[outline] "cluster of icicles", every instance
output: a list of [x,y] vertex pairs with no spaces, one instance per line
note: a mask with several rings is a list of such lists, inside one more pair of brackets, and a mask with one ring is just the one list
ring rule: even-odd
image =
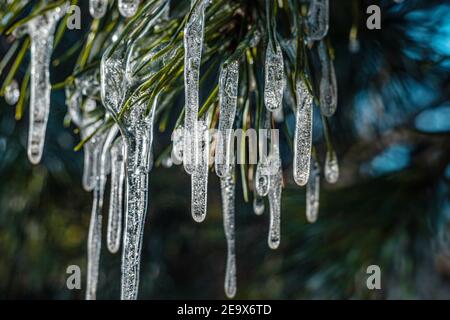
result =
[[[138,81],[134,78],[134,44],[125,43],[105,52],[100,67],[100,83],[96,82],[96,73],[86,75],[66,87],[67,105],[72,120],[81,130],[82,138],[93,136],[84,146],[84,162],[83,185],[85,189],[93,192],[93,202],[88,241],[88,266],[86,299],[96,299],[101,243],[102,210],[107,176],[111,172],[111,190],[107,230],[107,249],[115,254],[123,242],[121,299],[137,299],[140,259],[147,202],[149,173],[153,164],[152,153],[154,106],[147,115],[146,105],[140,97],[132,97],[133,107],[119,116],[124,102],[132,92],[130,87]],[[184,127],[174,130],[172,156],[182,161],[186,172],[191,175],[192,191],[191,213],[194,221],[203,222],[207,212],[207,192],[210,145],[208,130],[210,119],[208,115],[199,119],[199,78],[202,55],[205,18],[205,8],[210,4],[208,0],[192,1],[192,14],[184,29],[185,67],[185,114]],[[235,170],[234,159],[230,159],[230,148],[238,98],[239,58],[224,62],[220,73],[219,96],[219,132],[225,133],[217,140],[215,156],[215,171],[220,179],[224,226],[228,249],[225,282],[225,294],[232,298],[236,292],[235,220]],[[65,15],[68,3],[31,20],[15,32],[16,37],[27,34],[31,37],[31,88],[28,154],[30,161],[36,165],[41,159],[50,104],[49,66],[56,23]],[[296,122],[294,144],[293,176],[296,183],[306,187],[306,215],[309,222],[316,222],[319,205],[320,167],[312,152],[313,97],[303,79],[296,82]],[[264,212],[264,197],[268,197],[270,207],[269,248],[276,249],[280,242],[280,219],[283,176],[278,144],[272,144],[268,156],[259,150],[260,157],[255,174],[255,194],[253,208],[258,216]],[[329,14],[328,0],[312,0],[308,16],[308,41],[319,41],[318,48],[321,65],[320,100],[321,113],[328,117],[335,113],[337,102],[337,89],[334,68],[322,39],[327,34]],[[270,128],[272,114],[276,117],[282,110],[283,95],[285,84],[283,53],[276,37],[268,41],[266,52],[264,100],[267,109],[264,124],[265,130]],[[335,183],[340,175],[336,155],[333,151],[327,151],[324,176],[328,182]],[[131,17],[138,11],[139,1],[118,0],[119,12],[126,17]],[[106,13],[108,0],[90,0],[90,12],[93,17],[100,18]],[[97,101],[86,97],[95,96],[99,90],[106,113],[105,118],[99,122],[95,113]],[[16,103],[19,95],[16,82],[12,82],[6,91],[6,100],[12,104]],[[110,130],[95,130],[111,117],[115,120]],[[156,59],[152,69],[157,69],[163,62]],[[122,237],[122,211],[124,206],[125,223]],[[156,16],[147,30],[157,21]]]

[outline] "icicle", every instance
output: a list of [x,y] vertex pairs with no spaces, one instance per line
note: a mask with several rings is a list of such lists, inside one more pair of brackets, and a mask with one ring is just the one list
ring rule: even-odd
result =
[[[116,46],[108,48],[101,59],[101,96],[105,107],[117,120],[125,145],[126,181],[125,222],[123,240],[122,262],[121,299],[129,300],[137,298],[139,279],[140,259],[142,246],[144,225],[148,204],[148,178],[153,159],[151,149],[155,111],[158,101],[158,94],[154,98],[153,104],[148,115],[148,99],[144,99],[143,95],[149,93],[140,91],[133,94],[135,88],[139,83],[140,79],[136,79],[128,76],[134,74],[134,70],[130,69],[130,62],[127,58],[127,54],[133,52],[134,43],[121,42]],[[161,58],[154,61],[148,68],[149,72],[153,72],[163,59]],[[131,107],[119,117],[123,104],[128,100]],[[148,23],[146,28],[156,22],[155,18]],[[130,74],[126,75],[126,70],[130,70]]]
[[285,84],[284,73],[284,63],[282,51],[280,45],[277,43],[275,44],[276,52],[274,52],[274,44],[270,40],[266,49],[265,72],[265,77],[264,100],[266,108],[270,111],[273,112],[281,108],[282,104],[284,88]]
[[284,115],[283,108],[278,108],[280,109],[276,109],[273,113],[273,117],[275,121],[275,122],[280,123],[284,122]]
[[191,212],[193,219],[197,222],[202,222],[206,218],[207,204],[207,194],[209,162],[209,130],[204,120],[198,120],[196,127],[198,131],[196,135],[198,140],[196,144],[196,160],[193,172],[191,176],[192,199],[191,202]]
[[335,152],[333,151],[327,151],[325,164],[324,171],[325,178],[327,182],[333,184],[337,182],[339,178],[339,168],[337,156]]
[[122,226],[123,196],[123,191],[125,176],[125,148],[123,142],[122,137],[118,137],[112,146],[110,151],[111,159],[111,183],[110,196],[109,213],[107,233],[107,244],[108,250],[112,253],[116,253],[120,247],[120,243]]
[[282,178],[283,180],[282,172],[281,161],[278,148],[276,145],[270,157],[270,166],[272,170],[276,170],[274,175],[271,176],[268,196],[269,200],[270,212],[270,223],[268,240],[268,244],[271,249],[277,249],[279,245],[281,233],[280,230],[281,199],[282,187]]
[[101,156],[103,145],[107,137],[107,133],[98,133],[91,138],[90,142],[93,147],[92,165],[95,169],[95,183],[93,195],[93,202],[88,237],[88,264],[86,296],[87,301],[96,299],[96,294],[98,279],[98,274],[100,258],[101,246],[102,213],[102,202],[100,191],[101,177],[100,179],[101,167]]
[[293,174],[295,182],[301,186],[305,186],[308,180],[310,169],[311,148],[312,142],[312,130],[313,110],[312,106],[313,98],[309,92],[304,81],[299,80],[296,85],[297,106],[296,113],[296,123],[294,139],[294,147]]
[[[83,188],[87,191],[92,191],[95,186],[95,178],[97,174],[96,171],[97,167],[94,163],[96,145],[95,144],[95,139],[91,139],[85,143],[83,147],[84,157],[84,162],[82,182]],[[96,103],[95,100],[87,98],[85,102],[84,107],[84,111],[82,115],[80,126],[81,126],[81,136],[83,140],[91,136],[98,128],[100,124],[99,122],[93,123],[96,118],[89,114],[94,111],[96,107]]]
[[[197,6],[193,7],[193,12],[185,27],[184,34],[185,62],[184,74],[185,88],[185,100],[184,145],[183,162],[185,170],[189,174],[193,173],[195,165],[195,156],[194,152],[197,139],[195,134],[199,131],[196,129],[197,123],[199,104],[199,79],[204,33],[205,8],[208,1],[200,0]],[[191,2],[193,6],[195,1]]]
[[253,209],[255,214],[257,215],[261,215],[264,213],[265,207],[264,203],[264,199],[255,194],[254,196],[253,203]]
[[182,127],[174,130],[172,136],[173,145],[172,152],[172,161],[176,164],[181,164],[183,159],[183,136],[184,130]]
[[321,113],[325,116],[330,117],[335,113],[337,106],[337,83],[334,65],[330,59],[327,50],[325,43],[321,41],[318,46],[318,50],[321,63],[321,70],[320,93],[320,105]]
[[12,80],[6,87],[5,89],[5,93],[4,97],[7,104],[11,105],[15,105],[18,101],[20,97],[20,92],[18,84],[16,80]]
[[218,137],[215,156],[215,167],[216,173],[219,177],[223,177],[228,174],[232,165],[230,162],[232,161],[230,153],[231,152],[230,148],[232,136],[232,132],[236,111],[238,90],[239,72],[239,65],[238,61],[233,61],[228,64],[226,63],[222,68],[219,80],[219,94],[220,112],[218,130]]
[[235,296],[237,288],[236,283],[236,267],[235,244],[235,193],[234,170],[234,165],[228,174],[220,179],[222,200],[223,220],[225,234],[227,242],[227,259],[225,279],[224,288],[225,288],[225,292],[228,298],[232,298]]
[[[103,144],[101,154],[100,171],[99,175],[100,179],[100,199],[103,206],[103,200],[105,191],[105,187],[108,173],[111,169],[111,155],[110,157],[111,152],[110,150],[113,143],[119,131],[119,128],[117,124],[114,124],[111,128],[108,133],[105,141]],[[107,118],[111,117],[107,113]]]
[[317,220],[319,207],[320,180],[320,168],[318,162],[312,156],[311,161],[311,170],[306,190],[306,217],[309,223],[313,223]]
[[31,163],[37,164],[41,161],[44,146],[46,130],[50,106],[50,100],[51,86],[49,76],[49,69],[51,56],[53,48],[54,31],[57,23],[65,14],[68,7],[68,3],[64,4],[46,12],[42,15],[35,17],[14,31],[14,34],[17,38],[29,33],[31,40],[31,77],[30,86],[31,90],[30,99],[30,118],[28,140],[28,157]]
[[329,25],[329,0],[312,0],[310,6],[308,14],[308,38],[311,40],[319,40],[323,39],[326,35],[328,31]]
[[89,11],[92,17],[98,19],[102,18],[105,14],[107,10],[108,2],[108,0],[90,0],[89,5]]
[[123,17],[128,18],[133,16],[137,13],[138,7],[139,9],[140,0],[118,0],[118,8],[120,13]]

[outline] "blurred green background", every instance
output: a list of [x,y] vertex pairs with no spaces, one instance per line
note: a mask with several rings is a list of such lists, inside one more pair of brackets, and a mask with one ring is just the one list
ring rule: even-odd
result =
[[[282,240],[279,250],[273,251],[267,247],[268,211],[261,218],[253,213],[251,203],[245,203],[238,187],[236,209],[236,238],[238,289],[236,298],[269,299],[450,299],[450,207],[449,203],[450,159],[450,1],[407,1],[401,4],[390,1],[347,1],[332,1],[330,39],[335,49],[339,91],[339,105],[336,117],[331,120],[333,136],[341,166],[341,178],[337,185],[322,184],[319,221],[311,226],[305,220],[305,190],[293,184],[289,148],[283,151],[285,186],[282,204]],[[27,111],[23,120],[15,121],[13,108],[0,99],[0,299],[82,299],[84,295],[87,236],[92,196],[81,188],[82,152],[72,151],[79,139],[73,127],[65,128],[63,124],[66,111],[63,90],[52,93],[52,105],[43,162],[37,166],[30,165],[26,157]],[[224,298],[223,286],[226,257],[218,181],[214,174],[210,175],[207,220],[201,224],[194,223],[190,215],[190,180],[181,167],[159,168],[152,170],[150,181],[150,203],[144,238],[139,299]],[[103,244],[98,293],[98,299],[120,298],[120,254],[111,255]],[[378,3],[383,9],[382,30],[370,31],[365,28],[365,8],[372,3]],[[81,266],[83,281],[82,290],[68,290],[66,286],[66,268],[70,265]],[[379,265],[382,272],[382,290],[368,290],[366,268],[373,264]],[[355,18],[359,29],[360,52],[349,53],[348,33]],[[72,71],[70,64],[52,70],[52,84],[61,81]],[[68,32],[68,40],[55,51],[55,57],[82,36],[83,30]],[[162,151],[171,138],[166,133],[155,136],[155,153]],[[317,146],[322,156],[325,149],[321,137],[320,123],[316,123]],[[0,38],[0,58],[9,46],[8,38]],[[286,121],[292,127],[294,115],[286,113]],[[349,16],[357,2],[356,18]],[[21,77],[27,69],[24,65],[20,70]]]

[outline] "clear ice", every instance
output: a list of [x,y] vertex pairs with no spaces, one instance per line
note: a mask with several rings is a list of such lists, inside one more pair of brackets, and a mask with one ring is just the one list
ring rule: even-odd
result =
[[255,214],[257,215],[261,215],[263,214],[265,209],[264,200],[263,198],[258,196],[255,193],[253,201],[253,209]]
[[197,222],[202,222],[206,218],[207,208],[207,190],[208,182],[209,160],[209,133],[207,124],[202,120],[198,120],[196,127],[198,131],[196,135],[197,139],[195,154],[195,163],[194,170],[191,176],[191,212],[193,219]]
[[107,137],[107,132],[99,132],[89,140],[93,147],[92,164],[95,169],[95,182],[93,194],[93,202],[90,223],[88,237],[88,257],[86,299],[88,300],[92,300],[96,299],[96,292],[97,288],[99,267],[101,247],[102,221],[102,208],[103,200],[100,195],[101,173],[101,156],[103,145]]
[[312,132],[313,110],[312,106],[313,98],[309,92],[304,81],[302,80],[298,80],[296,86],[297,105],[296,112],[296,122],[294,138],[294,145],[293,174],[295,182],[301,186],[307,185],[310,169],[310,165],[312,141]]
[[308,183],[306,189],[306,217],[308,222],[313,223],[317,220],[318,216],[319,206],[320,184],[320,168],[318,162],[312,156],[311,161],[311,170]]
[[235,296],[237,288],[236,283],[236,265],[235,242],[235,192],[234,171],[232,168],[225,176],[220,178],[222,200],[223,220],[225,235],[227,242],[227,258],[225,278],[224,286],[225,292],[228,298],[232,298]]
[[137,13],[138,7],[139,9],[140,0],[118,0],[118,7],[120,14],[124,17],[128,18],[133,16]]
[[282,104],[284,88],[285,84],[284,65],[284,61],[282,51],[280,46],[278,42],[275,44],[276,52],[274,52],[274,46],[270,40],[266,49],[265,72],[265,77],[264,98],[265,106],[269,111],[273,112],[281,108]]
[[329,0],[311,0],[308,15],[308,38],[311,40],[319,40],[323,39],[326,35],[328,31],[329,25]]
[[14,32],[15,37],[20,37],[29,34],[31,41],[31,77],[30,86],[31,90],[30,99],[30,118],[28,140],[28,157],[31,163],[38,164],[42,157],[50,106],[50,100],[51,88],[49,70],[50,62],[53,46],[54,34],[57,22],[65,15],[68,8],[68,3],[50,10],[39,16],[33,18],[23,25],[18,27]]
[[125,176],[125,148],[123,142],[122,137],[118,137],[112,146],[110,151],[111,161],[111,178],[109,211],[107,233],[107,244],[108,250],[112,253],[116,253],[120,246],[122,225],[123,200]]
[[326,155],[326,159],[324,169],[324,175],[327,182],[333,184],[337,182],[339,178],[339,168],[337,156],[335,152],[333,151],[327,151]]
[[[126,181],[125,220],[122,257],[122,276],[121,299],[128,300],[133,300],[137,298],[139,279],[140,260],[144,226],[148,203],[148,178],[152,163],[151,147],[153,138],[153,125],[157,99],[151,107],[150,113],[147,115],[148,99],[143,98],[144,92],[138,91],[138,94],[131,95],[136,87],[135,79],[125,74],[125,70],[129,70],[127,63],[127,53],[133,50],[133,46],[125,42],[120,44],[111,54],[108,49],[101,60],[101,94],[104,105],[117,121],[125,144]],[[119,117],[123,103],[130,96],[130,108]],[[161,62],[157,60],[150,67],[149,72],[154,72],[154,67]],[[133,75],[133,70],[129,73]]]
[[232,165],[231,160],[232,161],[230,153],[231,140],[233,136],[232,132],[236,111],[238,90],[239,72],[239,65],[238,61],[234,61],[224,64],[221,70],[219,81],[219,100],[220,110],[216,150],[215,157],[215,168],[216,174],[220,177],[224,177],[229,174]]
[[18,101],[20,97],[20,92],[18,84],[16,80],[12,80],[6,87],[5,89],[5,93],[4,97],[7,104],[8,103],[10,105],[15,105]]
[[108,2],[108,0],[90,0],[89,5],[89,11],[92,17],[98,19],[102,18],[105,14],[107,10]]
[[[195,163],[195,144],[198,139],[196,138],[197,130],[196,128],[198,119],[199,101],[199,81],[200,69],[203,45],[204,31],[205,9],[208,1],[200,0],[197,5],[193,8],[193,12],[185,27],[184,34],[185,62],[184,72],[185,92],[185,97],[184,142],[183,164],[185,169],[188,174],[193,174]],[[194,5],[195,1],[190,4]]]
[[320,105],[321,113],[325,116],[330,117],[335,113],[337,106],[337,83],[335,71],[333,63],[329,57],[325,43],[321,41],[318,46],[319,58],[320,58],[321,66],[320,94]]
[[280,229],[281,199],[282,189],[282,178],[283,180],[281,161],[278,148],[279,147],[275,146],[270,157],[270,166],[276,170],[275,174],[271,176],[268,195],[270,211],[270,222],[268,240],[268,244],[271,249],[277,249],[280,243],[280,238],[281,234]]

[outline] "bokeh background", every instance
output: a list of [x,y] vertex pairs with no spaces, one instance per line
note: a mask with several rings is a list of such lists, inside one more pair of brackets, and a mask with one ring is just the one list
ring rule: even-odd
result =
[[[245,203],[238,186],[236,207],[238,298],[267,299],[450,299],[450,206],[449,202],[450,152],[450,1],[418,0],[393,1],[331,0],[330,42],[334,45],[339,89],[339,106],[336,116],[331,119],[331,130],[341,167],[341,180],[334,186],[322,182],[319,220],[311,226],[305,220],[305,190],[295,186],[291,177],[291,155],[287,146],[283,151],[285,187],[282,204],[282,240],[279,250],[273,251],[267,247],[268,211],[259,217],[253,213],[251,202]],[[82,152],[73,151],[80,139],[73,127],[63,126],[66,113],[64,91],[52,92],[52,106],[43,161],[38,167],[30,165],[26,156],[28,112],[20,122],[14,119],[15,110],[0,98],[0,299],[82,299],[84,295],[87,236],[92,196],[81,188]],[[155,167],[150,178],[150,203],[144,238],[139,298],[143,299],[224,298],[223,285],[226,257],[218,181],[214,174],[210,175],[207,220],[197,225],[190,216],[190,180],[181,167],[164,168]],[[117,299],[120,295],[120,254],[111,255],[103,245],[98,292],[98,299]],[[87,13],[87,1],[81,1],[83,28],[78,31],[70,31],[53,56],[62,54],[73,42],[85,36],[90,19]],[[66,286],[66,268],[73,264],[81,266],[83,279],[82,290],[68,290]],[[366,268],[374,263],[382,270],[382,290],[369,291],[366,287]],[[382,9],[382,30],[366,29],[366,7],[377,3]],[[67,63],[52,69],[52,83],[58,83],[70,74],[72,65]],[[358,26],[359,52],[349,51],[349,33],[352,25]],[[158,134],[155,140],[155,153],[162,151],[171,139],[168,132]],[[325,147],[322,138],[321,123],[315,123],[315,136],[322,164]],[[0,39],[0,59],[10,45],[7,37]],[[293,128],[294,116],[286,113],[288,128]],[[26,72],[26,64],[19,69],[19,80]]]

